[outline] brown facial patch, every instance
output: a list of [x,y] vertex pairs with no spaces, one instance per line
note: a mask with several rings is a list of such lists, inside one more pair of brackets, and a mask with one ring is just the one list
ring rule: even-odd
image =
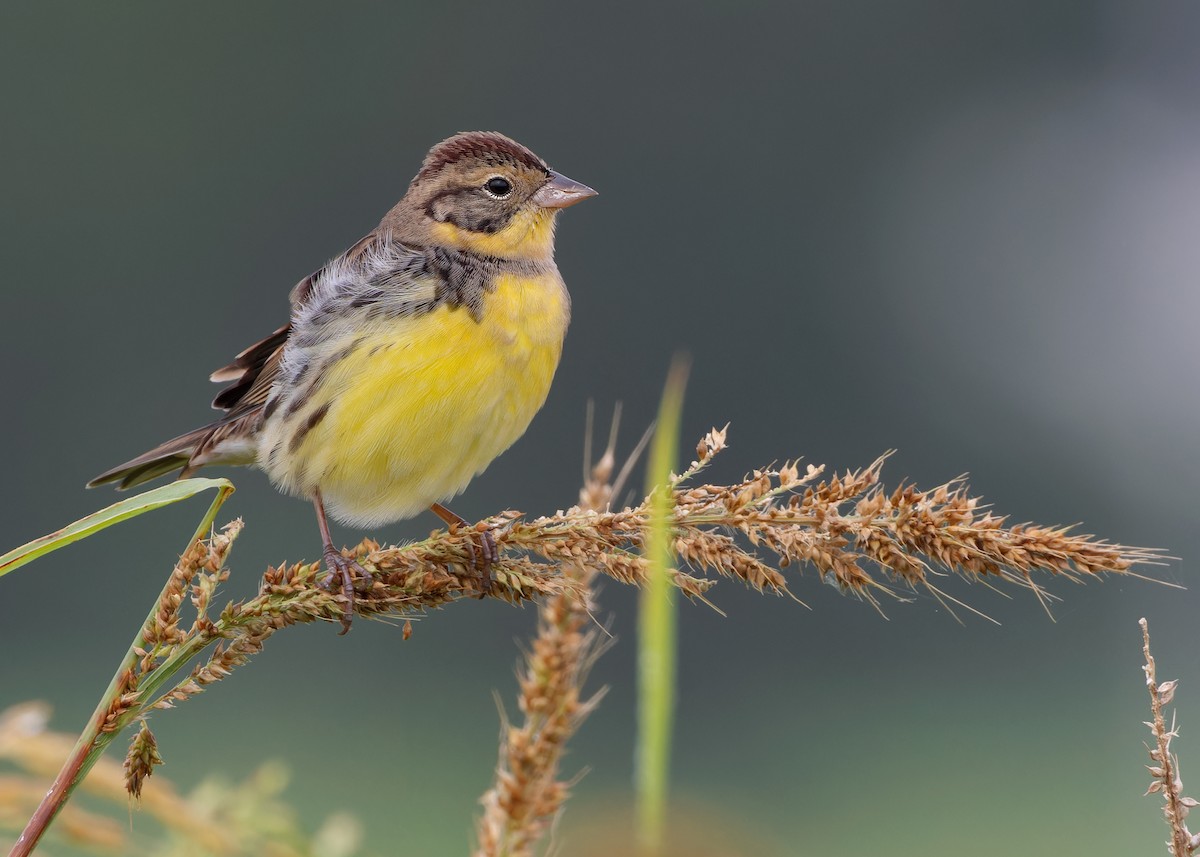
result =
[[487,195],[481,188],[472,185],[464,187],[451,187],[435,195],[427,205],[425,211],[434,221],[449,222],[464,230],[489,234],[503,229],[517,212],[522,200],[514,194],[506,199],[498,200]]

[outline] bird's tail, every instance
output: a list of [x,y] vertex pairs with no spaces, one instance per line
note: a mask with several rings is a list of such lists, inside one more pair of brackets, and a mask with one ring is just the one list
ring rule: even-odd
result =
[[214,425],[209,425],[186,433],[167,441],[144,453],[99,475],[86,484],[88,488],[115,482],[120,491],[135,486],[176,470],[181,470],[180,477],[190,475],[202,462],[194,461],[197,451],[204,447],[214,431]]

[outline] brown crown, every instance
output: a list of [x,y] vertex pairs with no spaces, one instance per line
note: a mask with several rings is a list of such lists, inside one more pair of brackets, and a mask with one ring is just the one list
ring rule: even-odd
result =
[[435,174],[450,165],[466,159],[474,159],[493,166],[509,165],[545,171],[549,168],[539,157],[527,148],[506,136],[494,131],[461,132],[432,147],[415,179],[419,181]]

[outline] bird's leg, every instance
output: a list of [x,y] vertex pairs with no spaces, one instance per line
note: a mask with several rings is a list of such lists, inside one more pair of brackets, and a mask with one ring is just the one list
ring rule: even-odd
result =
[[[490,530],[475,532],[473,541],[467,543],[471,563],[482,576],[484,591],[490,591],[493,580],[490,571],[491,566],[499,559],[499,552],[493,536]],[[453,530],[459,528],[469,528],[469,522],[443,505],[436,503],[429,508],[435,514]],[[476,545],[480,551],[476,554]]]
[[323,544],[323,556],[328,574],[320,584],[321,588],[331,590],[336,577],[339,581],[346,601],[341,618],[342,629],[338,635],[344,635],[350,630],[354,613],[355,596],[353,581],[353,574],[358,572],[364,579],[369,575],[357,561],[345,557],[334,547],[322,499],[319,490],[314,492],[313,502],[317,517]]

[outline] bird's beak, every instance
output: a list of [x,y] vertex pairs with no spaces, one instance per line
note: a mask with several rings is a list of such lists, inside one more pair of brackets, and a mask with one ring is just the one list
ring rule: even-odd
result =
[[532,196],[532,201],[543,208],[554,209],[562,209],[575,204],[589,197],[597,195],[597,191],[556,172],[550,170],[550,179]]

